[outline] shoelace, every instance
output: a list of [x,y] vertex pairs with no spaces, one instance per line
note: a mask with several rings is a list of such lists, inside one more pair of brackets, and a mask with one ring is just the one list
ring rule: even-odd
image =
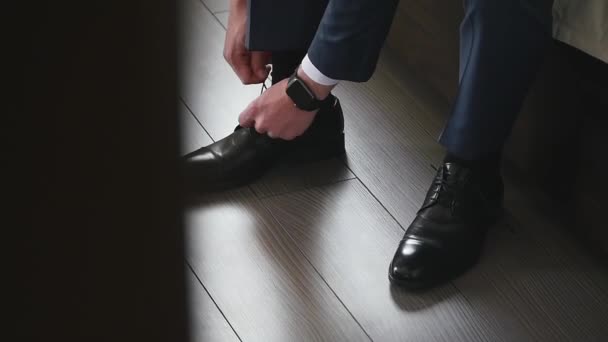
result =
[[272,85],[272,77],[269,75],[266,80],[265,79],[262,83],[261,92],[260,90],[260,95],[262,95],[264,91],[268,89],[267,84],[266,86],[266,82],[270,80],[270,81]]
[[434,180],[432,184],[432,192],[430,200],[428,204],[424,206],[421,210],[429,208],[436,204],[439,204],[450,209],[452,216],[455,212],[455,205],[454,196],[459,186],[459,182],[455,181],[455,176],[450,174],[446,167],[447,166],[441,166],[440,174]]
[[[266,82],[270,80],[271,83],[272,81],[272,77],[269,75],[266,80],[263,81],[260,93],[261,96],[265,90],[266,91],[268,88],[268,86],[266,84]],[[238,124],[234,130],[235,131],[239,130],[243,128],[239,125]],[[258,133],[254,131],[256,130],[252,130],[252,133],[256,134]]]

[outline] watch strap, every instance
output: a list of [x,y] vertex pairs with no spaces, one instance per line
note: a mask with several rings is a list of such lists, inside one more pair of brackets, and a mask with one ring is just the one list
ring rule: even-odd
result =
[[288,83],[291,87],[295,80],[299,81],[300,86],[304,87],[306,91],[310,94],[310,100],[305,103],[299,101],[290,96],[296,107],[303,110],[308,111],[313,111],[318,109],[331,102],[333,97],[330,93],[324,100],[320,100],[315,97],[314,93],[306,84],[302,79],[297,76],[297,69],[289,78]]

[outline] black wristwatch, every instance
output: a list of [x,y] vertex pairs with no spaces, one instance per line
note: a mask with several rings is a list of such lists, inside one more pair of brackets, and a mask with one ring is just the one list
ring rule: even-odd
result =
[[289,78],[287,87],[286,92],[291,99],[294,103],[296,107],[302,110],[309,111],[313,111],[318,109],[332,96],[328,96],[326,99],[322,100],[317,99],[312,91],[308,87],[302,79],[297,76],[297,69],[293,75]]

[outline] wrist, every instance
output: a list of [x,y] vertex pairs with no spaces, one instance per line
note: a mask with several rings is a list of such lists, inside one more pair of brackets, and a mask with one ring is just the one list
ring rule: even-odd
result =
[[297,75],[306,85],[310,89],[318,100],[324,100],[331,92],[335,85],[325,85],[318,83],[313,80],[303,71],[302,67],[298,67],[297,71]]
[[247,8],[247,0],[230,0],[229,6],[229,17],[231,16],[230,15],[239,14],[246,14]]
[[245,6],[245,8],[247,4],[247,0],[230,0],[229,7],[240,7]]

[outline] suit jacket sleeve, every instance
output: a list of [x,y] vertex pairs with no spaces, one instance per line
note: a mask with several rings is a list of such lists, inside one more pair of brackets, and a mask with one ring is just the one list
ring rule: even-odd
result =
[[370,79],[375,69],[380,51],[390,28],[395,13],[398,0],[330,0],[308,51],[308,55],[313,65],[326,76],[333,79],[360,82],[364,82]]

